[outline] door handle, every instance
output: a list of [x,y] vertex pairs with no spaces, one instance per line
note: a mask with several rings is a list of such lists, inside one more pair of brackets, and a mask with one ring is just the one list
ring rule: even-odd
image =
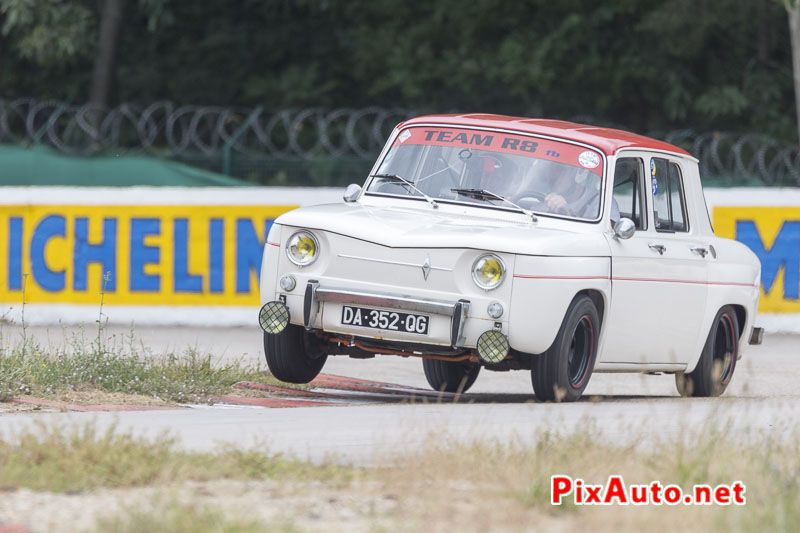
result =
[[666,246],[665,246],[661,244],[652,243],[648,244],[649,248],[654,250],[658,252],[662,256],[666,250]]
[[704,258],[705,258],[708,253],[708,249],[707,249],[703,247],[691,247],[690,250]]

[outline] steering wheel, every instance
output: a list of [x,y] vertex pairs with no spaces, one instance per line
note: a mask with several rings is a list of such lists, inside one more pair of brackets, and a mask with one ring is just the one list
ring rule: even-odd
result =
[[546,196],[545,194],[537,191],[527,191],[516,201],[520,206],[528,208],[537,207],[544,204]]

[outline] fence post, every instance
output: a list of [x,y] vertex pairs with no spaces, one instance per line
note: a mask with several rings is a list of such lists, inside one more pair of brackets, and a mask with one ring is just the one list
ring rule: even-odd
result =
[[223,151],[223,173],[228,176],[233,176],[233,146],[249,127],[257,118],[263,110],[263,106],[260,105],[254,108],[245,120],[225,144]]

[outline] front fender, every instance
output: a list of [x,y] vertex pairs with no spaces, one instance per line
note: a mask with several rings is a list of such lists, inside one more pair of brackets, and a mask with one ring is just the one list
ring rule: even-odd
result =
[[[555,339],[569,305],[578,293],[585,290],[597,291],[602,297],[605,308],[610,300],[611,283],[610,276],[610,257],[569,257],[517,256],[514,270],[512,295],[509,316],[509,342],[512,348],[521,352],[535,354],[543,353],[551,346]],[[602,345],[602,327],[600,345]]]
[[280,255],[282,248],[282,226],[274,222],[265,241],[259,281],[261,305],[271,301],[275,300],[276,294],[278,270]]

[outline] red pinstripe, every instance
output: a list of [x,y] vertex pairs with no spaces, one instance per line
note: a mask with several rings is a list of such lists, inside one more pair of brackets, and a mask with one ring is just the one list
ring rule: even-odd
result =
[[653,282],[674,283],[697,284],[711,285],[728,286],[733,286],[754,287],[754,285],[746,283],[726,282],[705,281],[693,280],[656,279],[646,278],[625,278],[621,277],[619,278],[613,278],[612,281],[632,281]]
[[521,275],[514,275],[515,278],[534,279],[548,279],[571,280],[583,280],[596,279],[607,280],[610,278],[606,276],[543,276]]
[[661,279],[649,278],[633,278],[625,277],[611,278],[604,276],[544,276],[522,275],[514,275],[513,278],[532,279],[561,280],[598,280],[627,281],[650,282],[677,283],[725,286],[758,287],[751,284],[745,283],[690,280]]

